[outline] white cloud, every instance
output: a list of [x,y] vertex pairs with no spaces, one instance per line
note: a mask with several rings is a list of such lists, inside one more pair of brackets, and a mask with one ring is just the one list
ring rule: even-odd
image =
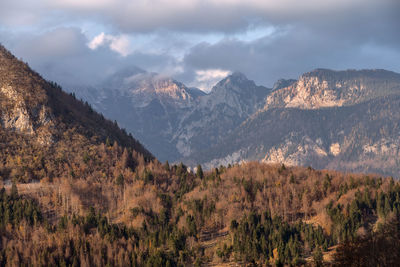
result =
[[194,73],[196,73],[195,83],[194,85],[200,89],[206,92],[209,92],[216,83],[230,74],[231,72],[227,70],[219,69],[208,69],[204,70],[198,70]]
[[111,50],[116,52],[125,57],[129,55],[132,51],[132,50],[129,38],[127,35],[121,35],[115,36],[106,34],[103,32],[93,38],[88,44],[88,47],[93,50],[94,50],[102,46],[108,46]]
[[103,45],[104,45],[106,37],[105,36],[104,32],[102,32],[102,33],[94,37],[90,43],[88,45],[89,48],[93,50],[94,50]]

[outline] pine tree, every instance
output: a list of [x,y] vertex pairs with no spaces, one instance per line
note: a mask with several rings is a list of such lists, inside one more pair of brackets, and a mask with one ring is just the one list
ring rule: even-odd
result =
[[129,154],[126,148],[124,148],[121,158],[121,168],[124,169],[128,168],[129,166],[129,158],[130,160]]
[[205,178],[204,177],[204,175],[201,165],[199,165],[201,164],[197,165],[196,176],[201,179]]
[[315,266],[318,267],[323,266],[323,255],[320,247],[318,247],[314,250],[313,257],[313,261]]
[[16,181],[14,180],[12,181],[11,194],[11,198],[13,199],[17,199],[18,197],[18,190],[16,185]]
[[168,160],[167,160],[164,165],[164,169],[168,172],[170,171],[170,166]]

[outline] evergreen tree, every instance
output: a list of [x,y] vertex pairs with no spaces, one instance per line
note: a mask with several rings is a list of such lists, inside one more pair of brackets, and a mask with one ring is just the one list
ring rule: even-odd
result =
[[15,180],[12,181],[11,194],[11,198],[13,199],[17,199],[18,197],[18,191],[17,187],[16,182]]
[[204,175],[201,165],[199,165],[201,164],[197,165],[196,176],[201,179],[205,178],[204,177]]
[[164,165],[164,169],[168,172],[170,171],[170,166],[168,160],[167,160]]
[[318,267],[322,267],[323,265],[323,255],[320,247],[319,246],[314,250],[313,257],[314,266]]

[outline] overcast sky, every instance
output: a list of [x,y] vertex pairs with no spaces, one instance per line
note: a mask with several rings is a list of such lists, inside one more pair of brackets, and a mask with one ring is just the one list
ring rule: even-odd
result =
[[168,75],[189,85],[208,90],[214,83],[233,71],[241,71],[256,83],[271,87],[278,78],[296,78],[303,73],[316,68],[347,69],[382,68],[400,72],[400,0],[199,0],[0,0],[0,42],[47,78],[68,86],[75,84],[95,84],[108,74],[126,66],[137,66],[146,70]]

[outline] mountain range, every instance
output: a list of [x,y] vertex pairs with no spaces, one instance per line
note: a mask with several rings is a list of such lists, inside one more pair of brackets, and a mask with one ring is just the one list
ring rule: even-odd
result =
[[137,138],[162,161],[168,160],[172,162],[217,144],[222,140],[226,133],[237,127],[264,104],[264,99],[271,90],[261,86],[257,86],[240,73],[234,73],[214,86],[209,95],[196,88],[190,88],[179,82],[170,78],[151,73],[133,67],[114,73],[99,85],[91,87],[78,87],[73,91],[77,96],[90,103],[95,109],[111,119],[115,120],[123,127]]
[[266,99],[264,107],[259,110],[244,123],[237,128],[218,145],[208,150],[197,154],[193,157],[195,162],[200,162],[210,166],[238,162],[242,160],[258,160],[268,162],[279,162],[291,165],[299,165],[359,172],[374,172],[397,176],[399,169],[399,124],[400,112],[399,108],[400,74],[382,70],[344,71],[317,70],[303,75],[298,81],[286,87],[273,91]]
[[348,171],[375,172],[387,175],[397,175],[400,170],[398,161],[400,139],[399,119],[400,74],[385,70],[355,70],[337,71],[325,69],[318,69],[301,75],[298,80],[290,79],[281,79],[271,88],[257,85],[243,74],[236,72],[217,83],[208,94],[194,88],[190,88],[171,78],[152,73],[136,68],[128,68],[106,78],[101,84],[88,88],[74,90],[78,97],[88,101],[95,109],[116,121],[134,135],[162,161],[168,160],[171,162],[182,161],[193,167],[201,163],[207,168],[246,161],[260,161],[336,169]]

